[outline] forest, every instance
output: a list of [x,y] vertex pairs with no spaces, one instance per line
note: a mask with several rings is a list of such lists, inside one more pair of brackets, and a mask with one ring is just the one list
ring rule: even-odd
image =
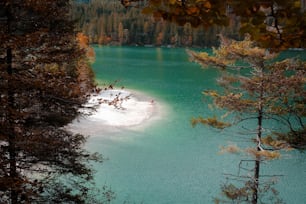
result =
[[[167,123],[161,125],[162,139],[157,142],[153,131],[148,134],[144,131],[128,130],[128,134],[138,134],[136,145],[129,141],[128,146],[123,142],[104,140],[107,144],[97,144],[107,148],[113,144],[115,149],[131,151],[119,156],[131,156],[125,167],[118,163],[116,168],[128,173],[128,166],[138,154],[146,156],[143,160],[149,163],[148,168],[138,161],[132,170],[162,168],[175,164],[161,173],[170,172],[171,178],[183,172],[190,181],[192,177],[206,175],[207,166],[200,173],[193,171],[204,161],[211,161],[210,155],[197,153],[184,160],[175,155],[160,166],[156,165],[169,155],[170,150],[178,150],[177,154],[182,156],[194,150],[201,151],[209,147],[196,146],[200,144],[206,145],[210,138],[198,137],[199,133],[206,135],[211,129],[199,129],[190,137],[191,127],[200,124],[218,131],[226,132],[227,128],[241,125],[246,134],[242,148],[232,144],[221,147],[224,152],[241,156],[238,173],[227,174],[228,182],[221,185],[221,198],[214,196],[214,203],[264,203],[268,201],[280,203],[278,191],[272,187],[275,183],[274,176],[266,175],[263,165],[280,158],[283,152],[294,151],[294,155],[303,156],[306,147],[305,108],[306,94],[305,87],[306,65],[304,53],[306,38],[306,4],[304,0],[287,1],[281,0],[259,2],[255,0],[242,1],[204,0],[127,0],[119,1],[97,0],[79,1],[63,0],[40,0],[1,0],[0,6],[0,203],[112,203],[116,192],[107,186],[96,186],[94,165],[105,160],[102,155],[85,147],[90,137],[70,130],[66,127],[79,117],[89,116],[80,110],[95,111],[96,107],[90,107],[85,104],[92,98],[115,87],[111,84],[106,87],[98,86],[92,64],[95,59],[94,49],[89,46],[93,44],[119,46],[124,45],[145,46],[209,48],[208,52],[199,52],[189,49],[183,51],[190,61],[176,64],[177,56],[172,55],[176,49],[164,49],[173,51],[163,58],[162,48],[158,48],[148,61],[152,63],[156,59],[160,64],[153,66],[140,64],[140,69],[135,65],[145,58],[144,54],[130,48],[129,52],[135,52],[133,65],[123,67],[122,72],[134,67],[137,73],[129,73],[130,77],[140,73],[140,77],[136,81],[143,81],[143,77],[150,77],[144,82],[157,87],[155,91],[170,91],[160,94],[165,101],[175,95],[174,106],[189,99],[197,114],[215,111],[216,115],[196,116],[179,124],[163,115],[158,119]],[[194,92],[193,81],[202,74],[213,86],[186,98],[182,93],[181,82],[191,87],[186,93]],[[189,77],[182,80],[176,74],[192,62],[210,71],[214,78],[207,79],[206,74],[190,69],[182,74]],[[123,111],[121,104],[125,101],[116,95],[113,102],[98,100],[98,106],[104,103]],[[170,131],[187,130],[186,141],[166,130],[168,124],[175,126]],[[302,54],[280,60],[279,55],[291,49],[296,49]],[[137,181],[147,177],[163,182],[162,176],[149,171],[149,175],[135,176]],[[173,109],[174,114],[182,114],[174,120],[180,121],[186,112],[179,112],[187,106],[182,104],[181,109]],[[166,142],[169,146],[178,141],[180,145],[161,151],[161,146]],[[194,99],[201,94],[209,101],[209,105]],[[159,101],[151,98],[146,104],[152,109]],[[187,161],[186,165],[180,167],[181,172],[173,172],[171,168],[178,169],[176,164]],[[104,70],[115,74],[116,66],[108,65]],[[148,139],[141,134],[148,136],[149,149],[138,144]],[[172,65],[161,68],[161,60],[169,60]],[[198,112],[203,104],[208,106],[209,111]],[[173,80],[171,84],[160,87],[160,78],[164,83]],[[154,71],[158,72],[158,79],[152,79]],[[194,184],[188,184],[188,189],[199,183],[198,179]],[[141,189],[146,193],[151,190],[151,186],[147,189]],[[195,167],[187,164],[194,162],[197,158]],[[170,199],[175,198],[179,193],[175,192]],[[210,168],[214,174],[218,167]],[[145,73],[146,68],[151,68],[149,74]],[[175,187],[186,183],[174,183]],[[99,51],[100,57],[107,52]],[[205,156],[205,160],[200,161],[200,156]],[[188,147],[191,143],[198,148]],[[118,61],[111,55],[111,61]],[[180,152],[184,147],[187,152]],[[167,184],[175,182],[170,179]],[[101,126],[103,132],[106,126]],[[119,131],[129,129],[125,127]]]
[[140,8],[130,7],[126,8],[122,6],[121,1],[95,0],[85,1],[76,2],[73,9],[75,13],[76,19],[78,19],[77,28],[88,36],[91,43],[106,45],[127,45],[154,46],[183,47],[209,47],[219,45],[217,34],[222,33],[229,37],[236,39],[240,39],[239,30],[239,21],[233,14],[230,24],[227,28],[219,26],[213,26],[209,27],[201,26],[195,27],[188,23],[179,25],[162,19],[157,19],[150,15],[144,15]]

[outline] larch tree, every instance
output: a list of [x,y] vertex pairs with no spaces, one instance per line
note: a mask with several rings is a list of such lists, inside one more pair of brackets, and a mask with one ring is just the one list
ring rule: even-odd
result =
[[[150,44],[159,46],[159,43],[155,43],[158,35],[163,36],[163,40],[162,41],[163,45],[171,45],[171,37],[175,35],[168,30],[172,30],[176,33],[179,33],[183,35],[183,33],[179,32],[181,26],[172,26],[176,24],[163,20],[156,21],[152,16],[141,14],[141,10],[137,8],[130,8],[126,9],[121,5],[120,1],[96,0],[89,1],[75,1],[73,8],[75,17],[80,20],[77,23],[77,28],[89,36],[90,43],[109,44],[120,44],[120,38],[116,38],[120,30],[106,29],[108,27],[119,28],[121,22],[125,33],[125,39],[123,43],[125,45],[132,45],[137,43],[141,45]],[[202,32],[211,32],[209,28],[198,27],[201,29],[193,29],[193,34],[199,38],[202,38]],[[214,28],[214,32],[207,41],[211,44],[217,45],[218,41],[216,35],[219,32]],[[202,44],[206,41],[198,40],[197,42],[193,40],[194,45],[201,46],[208,46],[208,44]],[[185,37],[177,35],[181,38],[181,45],[184,47],[186,43],[189,47],[188,41],[184,42]],[[237,37],[238,35],[237,28],[235,34]],[[130,35],[126,35],[127,31],[128,31]]]
[[[70,0],[0,0],[0,99],[1,103],[0,112],[0,203],[95,203],[91,184],[93,176],[89,161],[101,161],[101,156],[90,153],[83,149],[86,139],[83,135],[73,134],[63,127],[78,115],[78,110],[87,99],[86,95],[93,86],[92,74],[87,68],[84,53],[76,40],[76,35],[70,13]],[[108,201],[112,194],[106,191],[105,197],[99,201]]]
[[[216,117],[211,117],[205,118],[201,117],[192,119],[193,126],[200,123],[221,129],[234,125],[242,124],[251,130],[248,136],[252,136],[249,140],[255,142],[255,147],[244,150],[254,157],[253,159],[240,161],[240,169],[246,169],[250,162],[254,162],[254,168],[250,168],[247,175],[237,175],[242,179],[246,179],[245,185],[241,187],[237,187],[232,184],[224,185],[221,190],[228,198],[236,203],[250,203],[254,204],[262,202],[265,192],[270,186],[265,185],[261,186],[264,182],[260,182],[260,166],[261,162],[267,159],[274,159],[280,156],[279,150],[293,147],[297,148],[301,148],[305,147],[305,122],[306,110],[305,103],[306,93],[305,89],[306,67],[306,63],[297,59],[287,59],[280,61],[275,60],[276,55],[269,52],[269,50],[257,47],[255,43],[251,41],[248,35],[244,41],[236,41],[220,36],[221,40],[221,46],[217,49],[213,49],[213,55],[204,52],[200,53],[188,50],[192,60],[200,64],[204,67],[214,67],[219,69],[221,73],[221,77],[217,80],[222,90],[218,91],[214,90],[205,90],[203,94],[213,99],[213,104],[220,109],[226,110],[223,120]],[[230,146],[223,149],[232,152],[240,151],[238,147],[234,146]],[[255,125],[248,125],[245,121],[255,121]],[[271,129],[272,124],[277,124],[278,130]],[[225,121],[227,117],[230,121]],[[280,201],[275,198],[275,202]],[[251,133],[255,131],[255,135]],[[253,175],[249,174],[253,171]],[[275,192],[273,188],[271,192]]]
[[284,49],[291,47],[305,47],[306,31],[306,6],[304,0],[264,0],[262,1],[254,0],[173,0],[120,0],[125,7],[140,7],[143,13],[152,15],[157,19],[162,19],[182,25],[189,23],[194,27],[203,26],[207,28],[211,27],[215,25],[222,26],[228,26],[234,15],[238,17],[240,21],[240,30],[241,34],[247,33],[251,34],[251,38],[259,43],[261,47],[269,48],[273,48],[277,50]]
[[[150,0],[146,1],[140,0],[123,0],[122,4],[127,7],[141,7],[143,13],[152,15],[157,19],[163,19],[182,25],[189,23],[195,27],[202,26],[206,27],[221,26],[228,26],[234,16],[239,20],[240,34],[248,34],[248,38],[241,42],[226,39],[222,36],[220,49],[214,49],[214,56],[210,56],[206,53],[197,53],[189,50],[191,58],[205,67],[210,66],[218,67],[222,74],[218,81],[224,89],[223,93],[212,90],[205,91],[204,94],[212,97],[215,105],[228,111],[224,116],[235,112],[235,124],[250,119],[255,119],[257,128],[254,140],[256,144],[256,148],[246,150],[253,155],[254,168],[248,170],[254,172],[252,176],[246,176],[245,186],[240,188],[233,185],[225,185],[222,189],[226,196],[235,203],[250,202],[254,204],[260,202],[261,190],[259,181],[261,160],[274,158],[279,156],[277,150],[291,146],[298,148],[305,148],[305,62],[293,59],[289,59],[279,62],[273,62],[275,58],[273,53],[293,47],[305,47],[306,31],[305,33],[306,9],[305,1],[301,0],[288,1],[284,0],[266,0],[262,1],[252,0],[231,0],[227,1],[217,0]],[[200,117],[193,120],[193,124],[201,123],[223,129],[233,124],[219,120],[215,117],[205,118]],[[266,131],[267,121],[274,122],[282,127],[281,131],[272,133],[268,135]],[[229,151],[239,151],[236,146],[224,148]],[[240,164],[240,169],[247,169],[242,164]],[[263,190],[267,190],[271,186],[265,186]],[[237,65],[239,61],[244,63]],[[256,41],[257,47],[253,41]]]

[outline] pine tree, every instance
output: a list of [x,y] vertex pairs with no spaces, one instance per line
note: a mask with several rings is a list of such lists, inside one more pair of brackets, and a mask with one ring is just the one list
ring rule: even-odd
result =
[[189,23],[194,27],[202,26],[209,28],[216,25],[221,26],[228,26],[233,25],[231,19],[238,17],[240,22],[240,32],[243,34],[250,33],[253,40],[257,41],[262,47],[278,50],[294,47],[305,47],[306,31],[305,33],[306,12],[305,5],[303,0],[266,0],[262,1],[254,0],[233,0],[229,1],[217,0],[161,0],[148,0],[144,5],[142,0],[125,0],[120,2],[127,7],[142,7],[143,13],[152,14],[155,18],[177,23],[178,25],[182,25]]
[[0,41],[1,45],[0,52],[0,90],[1,94],[0,119],[0,203],[85,203],[91,196],[91,189],[92,171],[88,165],[88,161],[99,161],[100,157],[95,154],[90,154],[82,148],[87,138],[81,135],[74,135],[63,127],[77,116],[78,110],[86,100],[86,92],[93,87],[92,80],[88,79],[87,66],[79,67],[83,52],[78,45],[75,34],[74,25],[70,15],[70,0],[47,0],[43,2],[39,0],[1,0],[0,5]]
[[[200,117],[192,120],[193,125],[200,123],[221,129],[250,120],[256,120],[255,138],[250,138],[251,141],[255,141],[255,148],[249,148],[245,151],[253,156],[254,167],[249,171],[253,172],[253,176],[248,176],[250,172],[244,178],[248,179],[242,188],[237,188],[232,184],[222,187],[223,191],[228,198],[237,202],[250,202],[254,204],[259,203],[259,198],[261,194],[260,181],[260,163],[266,159],[271,159],[278,158],[280,154],[278,150],[285,148],[289,148],[290,144],[280,139],[277,135],[281,133],[289,135],[294,134],[298,137],[305,129],[304,121],[306,114],[305,103],[306,93],[305,89],[306,63],[295,59],[288,59],[281,61],[271,61],[275,59],[276,55],[265,49],[257,47],[255,43],[251,41],[248,35],[244,41],[236,41],[220,36],[221,40],[221,45],[218,49],[214,49],[212,57],[206,53],[198,53],[189,51],[192,60],[198,62],[204,67],[211,66],[219,68],[222,74],[218,81],[223,90],[219,92],[215,90],[208,90],[204,91],[205,95],[211,97],[215,106],[227,111],[226,117],[232,114],[236,115],[228,120],[232,121],[221,121],[216,117],[204,118]],[[269,126],[271,121],[276,121],[281,128],[279,133],[269,134]],[[233,151],[232,146],[227,149]],[[240,163],[251,162],[249,160]],[[269,136],[268,139],[263,136]],[[234,152],[238,151],[237,147]],[[306,141],[304,134],[304,142]]]

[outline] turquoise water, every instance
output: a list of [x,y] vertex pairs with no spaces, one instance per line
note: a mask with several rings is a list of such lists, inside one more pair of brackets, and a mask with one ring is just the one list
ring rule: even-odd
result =
[[[204,89],[216,88],[214,79],[218,74],[212,69],[202,70],[199,65],[189,62],[184,49],[125,47],[95,47],[96,55],[96,61],[93,66],[98,84],[110,83],[118,80],[117,86],[139,91],[147,95],[163,107],[161,117],[152,122],[148,120],[142,126],[133,128],[121,128],[117,131],[111,131],[97,128],[89,139],[87,146],[91,151],[97,151],[109,159],[103,163],[94,166],[96,171],[95,180],[99,186],[108,185],[116,194],[116,198],[112,203],[178,204],[193,203],[191,204],[213,203],[213,197],[220,197],[220,185],[226,181],[224,174],[237,174],[239,161],[247,157],[243,155],[219,154],[219,147],[231,142],[241,146],[252,145],[245,135],[238,134],[238,129],[220,132],[204,126],[191,127],[190,120],[193,116],[206,116],[211,115],[211,111],[207,108],[207,101],[203,100],[201,93]],[[306,199],[306,159],[304,154],[292,150],[292,152],[284,152],[282,159],[275,161],[269,161],[262,166],[263,173],[270,174],[283,175],[275,187],[280,191],[280,197],[288,203],[304,203]]]

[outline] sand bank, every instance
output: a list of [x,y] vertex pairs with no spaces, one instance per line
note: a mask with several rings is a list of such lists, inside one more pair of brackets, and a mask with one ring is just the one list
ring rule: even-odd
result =
[[131,129],[135,129],[148,126],[154,121],[156,121],[164,117],[165,109],[161,104],[161,102],[139,91],[122,89],[114,89],[110,90],[107,90],[95,95],[92,95],[84,108],[80,110],[81,116],[74,120],[67,128],[74,132],[92,136],[107,132],[114,132],[121,131],[128,128]]

